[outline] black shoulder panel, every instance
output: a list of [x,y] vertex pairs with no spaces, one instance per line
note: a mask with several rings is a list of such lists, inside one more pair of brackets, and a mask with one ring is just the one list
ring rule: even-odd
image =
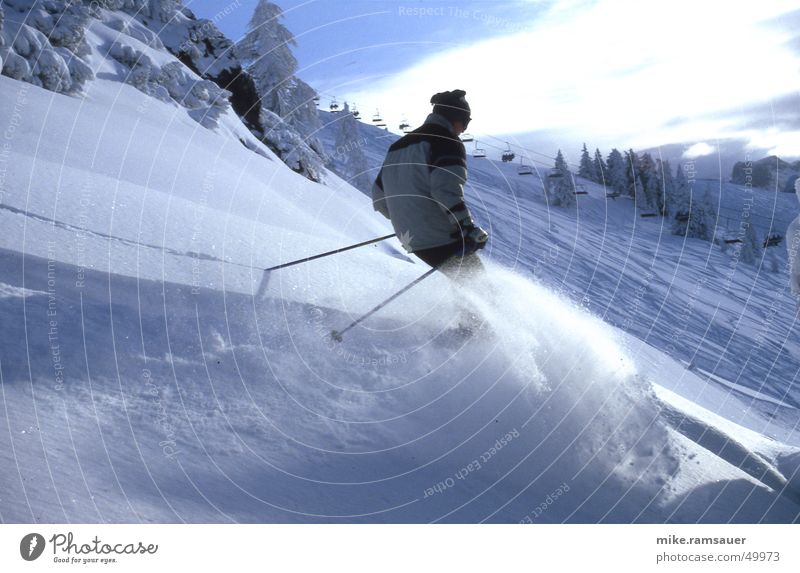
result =
[[441,167],[456,165],[466,167],[466,153],[463,143],[445,128],[436,124],[426,124],[407,134],[390,146],[390,152],[419,143],[426,142],[430,143],[430,157],[428,163],[430,168]]

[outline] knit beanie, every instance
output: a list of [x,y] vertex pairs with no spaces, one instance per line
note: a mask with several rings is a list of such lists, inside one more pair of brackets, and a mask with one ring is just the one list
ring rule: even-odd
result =
[[466,92],[463,90],[457,90],[441,92],[431,97],[430,103],[434,104],[433,113],[441,115],[451,121],[459,121],[466,123],[470,116],[470,107],[465,98]]

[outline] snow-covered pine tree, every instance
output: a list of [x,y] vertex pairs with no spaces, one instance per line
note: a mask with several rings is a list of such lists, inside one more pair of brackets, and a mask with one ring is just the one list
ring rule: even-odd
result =
[[643,213],[652,213],[654,209],[651,203],[644,184],[641,175],[637,175],[634,181],[634,202],[637,209]]
[[89,54],[89,48],[84,36],[90,19],[90,11],[83,5],[65,0],[51,0],[45,3],[5,2],[9,9],[27,12],[23,17],[4,18],[0,43],[6,44],[2,49],[2,74],[12,78],[30,83],[54,92],[76,94],[82,91],[84,83],[94,77],[92,70],[82,58]]
[[559,149],[556,156],[554,165],[556,169],[565,173],[569,173],[569,169],[566,161],[560,149]]
[[692,193],[692,189],[681,181],[680,174],[676,182],[676,188],[681,188],[679,202],[677,209],[681,216],[676,215],[673,225],[673,234],[710,241],[714,241],[717,221],[717,212],[710,196],[710,189],[706,186],[702,198]]
[[649,153],[644,152],[639,160],[639,164],[638,177],[641,183],[644,202],[637,198],[637,204],[642,211],[650,213],[656,212],[660,212],[659,205],[659,197],[661,193],[661,179],[656,164]]
[[293,110],[290,115],[289,122],[305,140],[306,144],[318,154],[321,158],[326,159],[324,147],[316,135],[322,127],[314,97],[318,96],[316,90],[299,78],[295,77],[290,95],[292,99]]
[[298,64],[290,48],[296,44],[293,34],[279,21],[283,13],[280,7],[266,0],[259,0],[249,24],[247,33],[235,46],[235,51],[249,75],[253,78],[261,105],[260,122],[264,129],[263,141],[290,167],[316,181],[320,180],[325,157],[321,143],[313,134],[320,126],[314,99],[316,92],[307,84],[294,76]]
[[596,176],[594,165],[587,149],[586,143],[583,143],[578,173],[578,176],[593,181],[597,181],[597,174]]
[[553,206],[566,207],[573,205],[575,201],[573,175],[569,170],[566,162],[560,149],[559,148],[555,161],[555,167],[550,172],[545,183],[545,191],[548,204]]
[[666,197],[666,209],[673,220],[672,229],[672,234],[684,236],[687,232],[689,218],[691,214],[692,200],[687,179],[681,165],[678,165],[672,191]]
[[149,0],[150,16],[154,19],[163,23],[168,23],[182,6],[181,0]]
[[714,195],[712,194],[710,184],[706,184],[704,190],[702,206],[706,220],[706,226],[711,230],[707,240],[714,241],[719,219],[716,202],[714,200]]
[[614,147],[609,154],[606,164],[607,166],[607,180],[606,184],[612,194],[618,196],[626,192],[627,184],[627,170],[625,160],[620,152]]
[[324,156],[322,145],[313,134],[321,127],[314,99],[316,91],[294,75],[299,65],[290,48],[297,45],[293,34],[280,22],[283,13],[280,7],[267,0],[259,0],[248,27],[248,32],[236,45],[236,52],[248,72],[254,79],[263,107],[277,115],[293,128],[305,139],[307,144],[322,157]]
[[741,238],[741,243],[736,244],[736,250],[739,254],[739,260],[747,264],[756,265],[761,258],[762,254],[762,244],[759,240],[754,226],[749,220],[742,223],[744,227],[744,234]]
[[702,198],[699,202],[693,204],[687,234],[688,236],[705,240],[710,242],[714,241],[717,221],[717,211],[711,199],[711,194],[707,185]]
[[298,63],[291,50],[296,44],[293,34],[279,21],[283,13],[280,7],[266,0],[259,0],[248,26],[248,32],[236,45],[236,52],[248,71],[253,77],[260,95],[262,106],[284,119],[292,110],[290,93],[290,81],[296,70]]
[[274,152],[278,155],[285,164],[295,171],[314,181],[322,181],[324,164],[318,154],[311,149],[296,131],[275,113],[262,106],[260,113],[259,122],[263,127],[265,133],[262,141]]
[[657,170],[659,174],[661,182],[661,188],[659,192],[657,205],[660,213],[663,217],[669,215],[668,206],[668,197],[674,193],[674,188],[675,182],[672,173],[670,164],[668,160],[663,160],[659,159],[657,162]]
[[601,184],[608,184],[607,166],[598,147],[596,149],[593,161],[595,177],[594,182]]
[[624,159],[626,179],[625,192],[628,196],[635,197],[635,191],[636,189],[635,184],[636,178],[639,174],[639,165],[637,154],[631,149],[625,152],[625,157]]
[[369,193],[372,185],[372,179],[368,173],[369,165],[363,151],[366,140],[359,132],[358,122],[350,111],[349,105],[346,101],[340,116],[337,120],[339,124],[339,129],[335,143],[335,150],[332,156],[332,163],[338,174],[348,181],[353,186],[365,193]]

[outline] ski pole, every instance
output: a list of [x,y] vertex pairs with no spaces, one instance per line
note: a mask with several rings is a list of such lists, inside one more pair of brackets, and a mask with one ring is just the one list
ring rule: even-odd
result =
[[298,260],[281,264],[279,265],[264,269],[265,272],[269,272],[317,259],[346,251],[370,244],[379,242],[397,236],[394,234],[383,236],[356,244],[319,254]]
[[434,267],[410,283],[387,299],[353,322],[340,331],[334,330],[331,333],[332,339],[341,343],[343,334],[358,324],[384,307],[404,293],[423,280],[435,272],[438,268]]

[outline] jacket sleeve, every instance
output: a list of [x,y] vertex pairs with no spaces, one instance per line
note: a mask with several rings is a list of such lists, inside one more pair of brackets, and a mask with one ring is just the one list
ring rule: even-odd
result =
[[372,197],[374,210],[380,213],[389,220],[390,217],[383,187],[382,176],[382,168],[372,186]]
[[463,188],[467,178],[466,155],[463,144],[459,142],[453,142],[447,145],[434,145],[431,150],[430,167],[431,196],[447,214],[454,226],[462,227],[474,224],[471,214],[465,203]]

